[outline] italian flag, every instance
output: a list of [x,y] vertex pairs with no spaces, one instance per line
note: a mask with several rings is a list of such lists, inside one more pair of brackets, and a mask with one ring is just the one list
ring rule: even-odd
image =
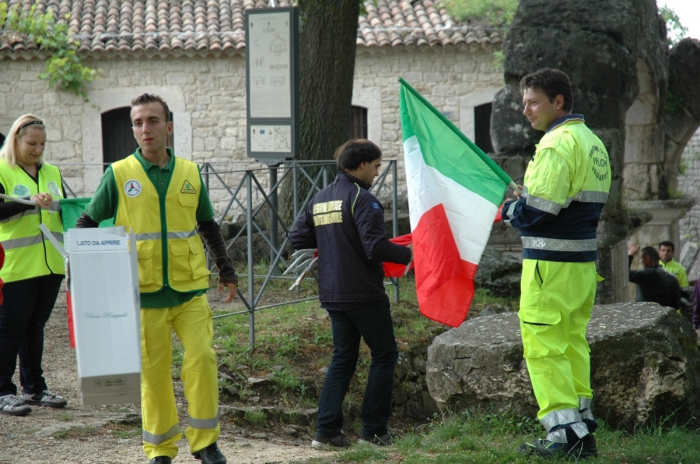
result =
[[474,277],[499,207],[511,180],[497,165],[403,79],[399,79],[401,84],[400,95],[400,109],[410,216],[414,254],[417,295],[421,313],[428,318],[453,327],[459,326],[465,319],[474,294]]

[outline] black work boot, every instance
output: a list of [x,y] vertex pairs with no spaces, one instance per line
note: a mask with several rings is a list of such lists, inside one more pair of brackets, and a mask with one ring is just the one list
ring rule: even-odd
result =
[[562,457],[568,457],[582,460],[598,456],[597,448],[594,436],[590,433],[581,438],[576,435],[570,427],[566,427],[566,433],[567,443],[562,443],[556,442],[545,439],[536,440],[530,443],[524,443],[518,448],[518,452],[531,456],[535,455],[547,458]]
[[193,453],[194,458],[202,461],[202,464],[226,464],[227,462],[225,457],[218,447],[216,441],[214,443],[208,446],[197,452]]

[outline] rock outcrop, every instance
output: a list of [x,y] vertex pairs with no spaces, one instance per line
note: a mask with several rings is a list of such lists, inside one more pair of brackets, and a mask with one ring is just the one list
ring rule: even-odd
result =
[[[595,393],[594,414],[612,426],[627,429],[650,424],[670,416],[672,421],[700,425],[700,353],[695,332],[687,320],[674,310],[651,303],[628,303],[594,306],[587,337],[591,348],[591,382]],[[534,416],[538,409],[532,390],[523,354],[517,313],[505,313],[468,320],[459,327],[436,337],[428,350],[426,377],[430,393],[441,409],[458,410],[492,408],[498,411],[511,411],[516,414]]]
[[[546,67],[561,69],[570,76],[574,95],[574,112],[583,114],[589,127],[601,138],[609,153],[612,173],[610,193],[598,231],[599,272],[606,279],[598,285],[598,302],[605,303],[626,301],[624,268],[617,264],[625,262],[625,247],[621,244],[629,232],[629,223],[623,203],[623,177],[630,177],[629,182],[643,184],[643,177],[652,177],[657,165],[649,166],[646,159],[631,168],[625,167],[627,145],[634,146],[628,150],[638,152],[636,145],[627,143],[627,113],[639,96],[642,83],[646,94],[653,95],[654,104],[643,106],[641,113],[655,124],[639,126],[629,139],[647,143],[649,153],[662,152],[662,130],[658,127],[662,117],[668,83],[668,60],[665,25],[654,0],[592,0],[584,2],[576,0],[520,0],[513,22],[504,44],[504,87],[494,98],[491,125],[491,137],[496,152],[495,159],[517,183],[521,183],[527,163],[543,133],[532,129],[522,114],[522,100],[519,90],[519,81],[524,75]],[[492,238],[490,243],[508,250],[512,237]],[[668,190],[666,177],[659,175],[654,187],[648,191]],[[495,227],[493,234],[504,233],[503,227]],[[633,167],[641,173],[637,178],[630,173]]]
[[522,266],[520,259],[512,254],[503,253],[494,248],[487,247],[481,257],[475,278],[475,283],[478,288],[484,288],[489,290],[495,295],[514,299],[518,299],[520,295],[520,286]]

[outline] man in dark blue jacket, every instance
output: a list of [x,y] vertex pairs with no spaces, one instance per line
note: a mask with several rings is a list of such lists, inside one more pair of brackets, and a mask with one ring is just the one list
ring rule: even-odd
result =
[[[629,270],[629,281],[637,285],[635,298],[635,302],[655,302],[663,306],[673,307],[680,310],[682,306],[680,286],[677,277],[660,266],[660,256],[657,250],[652,247],[646,247],[642,249],[641,259],[644,269],[640,270]],[[637,244],[628,245],[629,266],[631,266],[634,257],[641,247]]]
[[352,139],[337,149],[335,156],[339,172],[334,182],[316,195],[289,235],[293,249],[318,248],[319,297],[322,307],[327,310],[332,324],[334,351],[320,397],[316,436],[312,443],[313,448],[346,447],[351,445],[341,431],[343,423],[342,403],[357,365],[361,337],[370,348],[372,359],[363,402],[362,413],[363,424],[362,439],[378,445],[392,445],[392,440],[386,428],[391,411],[391,397],[398,350],[394,335],[389,299],[384,288],[383,262],[409,264],[413,258],[412,248],[396,245],[388,240],[384,227],[384,211],[379,202],[368,190],[378,173],[381,162],[381,150],[371,141]]

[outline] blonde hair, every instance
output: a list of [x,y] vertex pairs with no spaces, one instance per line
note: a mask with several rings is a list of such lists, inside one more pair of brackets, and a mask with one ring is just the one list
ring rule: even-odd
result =
[[[16,165],[16,144],[17,140],[22,138],[28,131],[32,127],[45,131],[45,127],[43,121],[33,114],[26,114],[19,117],[13,124],[0,151],[0,157],[3,157],[10,166]],[[40,165],[43,161],[43,153],[42,156],[39,160],[38,164]]]

